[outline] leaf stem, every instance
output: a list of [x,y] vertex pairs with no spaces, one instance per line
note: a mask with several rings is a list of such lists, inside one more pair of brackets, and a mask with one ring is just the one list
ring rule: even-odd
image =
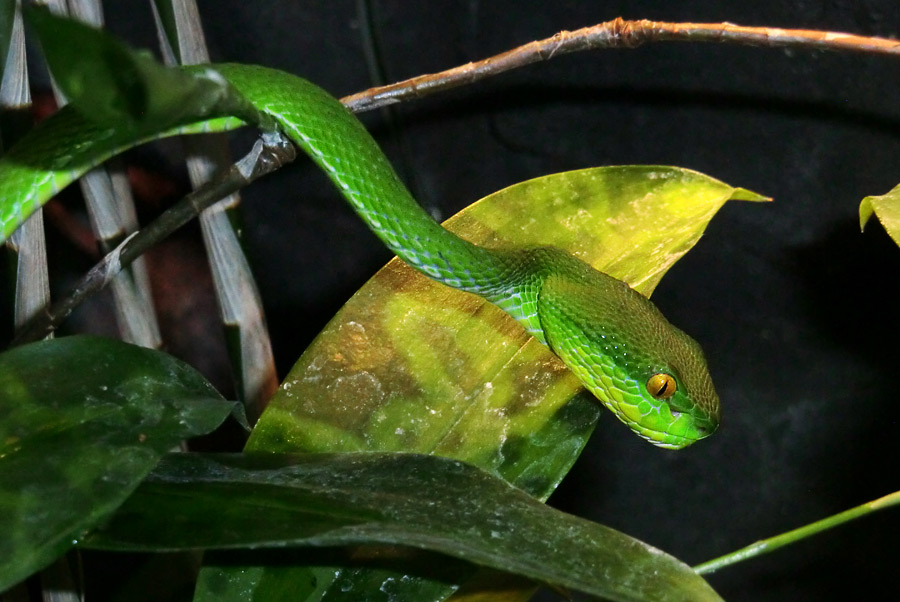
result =
[[786,545],[793,543],[868,514],[900,503],[900,490],[893,493],[812,523],[767,539],[761,540],[738,550],[692,567],[699,574],[708,574],[716,571],[721,568],[758,556],[768,553]]

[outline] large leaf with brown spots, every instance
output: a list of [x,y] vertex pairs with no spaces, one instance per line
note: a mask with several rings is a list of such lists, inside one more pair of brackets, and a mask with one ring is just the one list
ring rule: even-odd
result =
[[[254,430],[246,450],[283,452],[406,451],[437,454],[469,462],[500,476],[539,499],[546,499],[575,461],[603,411],[551,351],[530,337],[506,314],[477,297],[434,283],[395,259],[370,280],[342,309],[296,363]],[[671,167],[627,166],[589,169],[553,175],[515,185],[479,201],[445,223],[449,229],[478,244],[555,245],[649,295],[669,267],[696,243],[714,214],[728,200],[765,200],[756,194],[730,186],[693,171]],[[252,583],[266,583],[265,592],[278,591],[287,583],[317,583],[312,594],[325,600],[360,599],[389,583],[392,592],[418,600],[444,599],[455,587],[390,570],[362,569],[339,572],[325,566],[286,570],[282,566],[253,573]],[[524,595],[521,582],[503,583],[510,601]],[[218,580],[237,576],[239,570],[217,567]],[[608,425],[631,437],[629,430],[611,420]],[[499,581],[493,576],[483,581],[494,588]],[[242,581],[243,592],[254,588]]]

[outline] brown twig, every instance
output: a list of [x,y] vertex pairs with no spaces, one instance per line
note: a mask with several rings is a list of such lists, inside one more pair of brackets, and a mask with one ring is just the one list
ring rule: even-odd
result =
[[[833,32],[740,26],[731,24],[670,23],[645,20],[627,21],[621,18],[571,32],[564,31],[544,40],[532,42],[489,58],[437,73],[420,76],[386,86],[374,88],[342,98],[341,102],[353,112],[362,112],[447,90],[534,63],[572,52],[610,48],[633,48],[647,43],[667,41],[732,43],[766,47],[783,47],[893,55],[900,55],[900,41]],[[127,240],[84,276],[67,297],[36,317],[16,339],[15,344],[40,339],[51,332],[86,298],[99,290],[120,270],[153,245],[221,198],[236,191],[294,158],[296,152],[291,145],[289,152],[282,139],[278,144],[260,144],[238,164],[186,197],[154,222]]]
[[12,345],[18,345],[44,338],[56,329],[80,303],[103,288],[121,271],[150,248],[199,214],[203,210],[261,177],[276,170],[296,157],[296,149],[291,142],[277,134],[265,134],[254,146],[250,153],[206,184],[196,189],[147,226],[126,239],[82,277],[65,298],[39,313],[19,332]]
[[630,21],[617,19],[574,31],[563,31],[543,40],[535,41],[480,61],[470,63],[437,73],[419,76],[386,86],[373,88],[340,99],[352,112],[363,112],[471,83],[514,69],[569,53],[588,50],[615,48],[632,48],[651,42],[716,42],[768,47],[842,51],[876,54],[900,55],[900,41],[887,39],[824,31],[741,26],[732,24],[673,23],[644,20]]

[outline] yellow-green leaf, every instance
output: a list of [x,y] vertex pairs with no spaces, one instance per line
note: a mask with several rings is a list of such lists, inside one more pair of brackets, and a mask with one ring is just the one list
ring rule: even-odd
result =
[[[577,458],[602,410],[549,350],[531,338],[507,315],[476,297],[434,283],[395,259],[370,280],[342,309],[296,363],[255,428],[246,450],[279,452],[408,451],[437,454],[467,461],[502,477],[540,499],[546,499]],[[447,228],[478,244],[554,245],[565,249],[649,296],[665,272],[696,243],[714,214],[728,200],[768,200],[691,170],[653,166],[624,166],[580,170],[531,180],[490,195],[444,223]],[[307,567],[299,578],[317,580],[316,599],[339,599],[344,591],[360,592],[380,578],[393,583],[408,583],[421,594],[416,600],[438,599],[434,585],[385,570],[379,578],[372,569],[338,575],[327,567]],[[445,584],[436,589],[450,593],[454,587]],[[293,579],[281,572],[277,581]]]
[[874,213],[878,217],[889,236],[900,246],[900,184],[886,194],[878,196],[868,196],[862,200],[859,210],[861,229],[864,229],[866,224]]
[[[293,367],[254,431],[247,450],[323,452],[369,450],[435,453],[468,461],[500,475],[537,496],[546,498],[578,453],[594,419],[594,402],[580,392],[579,383],[548,349],[530,337],[506,314],[476,297],[433,282],[395,259],[367,283],[342,309]],[[447,221],[446,227],[479,244],[553,245],[561,247],[648,295],[671,265],[696,243],[712,216],[729,198],[764,200],[760,196],[728,185],[693,171],[670,167],[628,166],[579,170],[531,180],[490,195]]]

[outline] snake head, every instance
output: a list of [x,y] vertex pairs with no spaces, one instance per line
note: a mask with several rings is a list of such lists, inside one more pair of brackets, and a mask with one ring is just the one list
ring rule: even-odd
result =
[[590,273],[554,275],[545,279],[538,301],[538,315],[547,343],[598,399],[637,434],[657,446],[670,449],[680,449],[710,435],[717,429],[720,416],[719,402],[700,346],[686,334],[669,323],[654,305],[623,282],[591,269]]

